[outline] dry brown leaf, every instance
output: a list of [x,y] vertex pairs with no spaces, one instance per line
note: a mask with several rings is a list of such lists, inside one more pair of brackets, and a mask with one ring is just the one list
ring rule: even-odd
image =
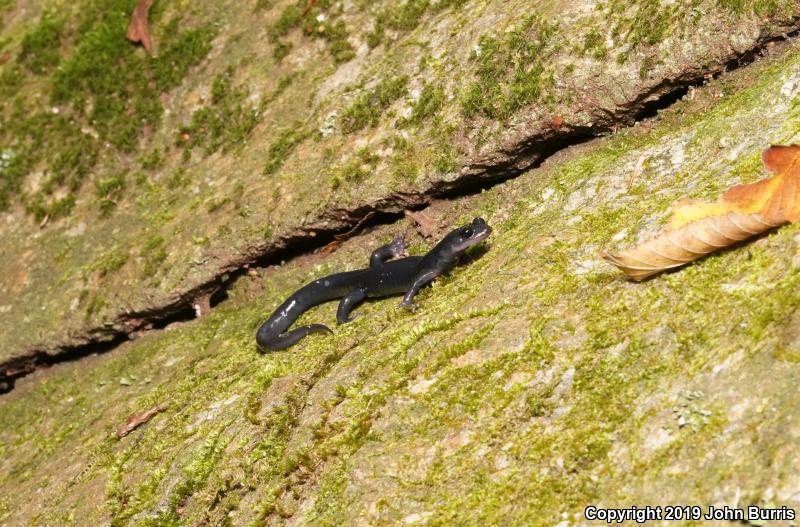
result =
[[159,413],[165,411],[168,407],[168,403],[163,403],[146,411],[132,414],[127,419],[125,424],[117,430],[116,434],[118,438],[124,437],[139,426],[147,422]]
[[765,167],[776,175],[751,184],[735,186],[726,191],[718,201],[711,203],[685,199],[676,202],[668,228],[655,237],[631,249],[602,256],[633,279],[639,281],[665,270],[678,267],[719,249],[724,248],[783,224],[800,220],[800,145],[776,146],[766,149],[762,155]]
[[152,6],[153,0],[140,0],[133,12],[127,33],[127,38],[134,43],[141,43],[146,50],[152,55],[155,51],[149,31],[148,16],[150,7]]
[[418,232],[425,238],[432,238],[438,233],[439,229],[438,221],[422,211],[414,211],[406,209],[404,212],[407,217],[410,218],[417,228]]

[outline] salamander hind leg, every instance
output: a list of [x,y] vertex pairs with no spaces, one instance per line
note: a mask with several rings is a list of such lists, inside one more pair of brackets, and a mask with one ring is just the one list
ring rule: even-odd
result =
[[339,304],[337,311],[337,320],[338,324],[344,324],[352,321],[356,317],[350,317],[350,312],[356,307],[367,297],[366,292],[362,289],[355,289],[343,297]]

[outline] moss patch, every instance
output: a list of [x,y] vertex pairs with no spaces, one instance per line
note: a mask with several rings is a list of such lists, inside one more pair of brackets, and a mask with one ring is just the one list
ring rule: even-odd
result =
[[288,6],[283,10],[275,24],[270,28],[269,35],[274,47],[273,55],[276,60],[281,60],[291,51],[292,43],[284,39],[290,31],[298,29],[305,35],[326,41],[331,55],[336,64],[346,62],[355,57],[355,51],[348,39],[349,34],[343,20],[337,18],[340,14],[341,10],[333,0],[324,0],[311,3],[301,0]]
[[18,57],[18,61],[35,74],[42,74],[49,71],[59,63],[61,42],[65,21],[57,19],[53,13],[45,12],[42,16],[37,26],[31,31],[25,34]]
[[265,174],[269,175],[274,173],[280,169],[286,159],[294,150],[298,144],[306,138],[308,134],[302,130],[300,123],[296,123],[292,127],[284,130],[279,134],[278,138],[271,143],[268,150],[268,157],[264,169]]
[[181,128],[177,144],[183,147],[187,156],[194,147],[201,147],[207,156],[221,149],[225,151],[235,147],[242,147],[260,119],[262,110],[261,103],[252,103],[247,100],[247,93],[243,87],[232,87],[234,70],[231,66],[226,72],[216,77],[212,84],[209,105],[194,112],[190,124]]
[[[182,29],[177,18],[159,27],[159,9],[154,10],[152,23],[162,43],[157,57],[150,57],[138,50],[125,39],[130,13],[137,2],[130,0],[85,0],[73,17],[60,17],[45,11],[37,25],[23,36],[17,62],[33,75],[49,74],[44,80],[52,104],[44,110],[34,101],[28,100],[21,86],[31,79],[16,63],[6,67],[2,74],[3,91],[8,94],[8,102],[0,113],[0,140],[8,146],[9,163],[2,169],[5,177],[0,185],[0,207],[6,208],[17,199],[24,201],[28,210],[35,215],[68,214],[72,207],[56,196],[66,188],[70,193],[76,193],[98,161],[101,145],[107,142],[120,152],[131,151],[136,147],[144,129],[158,128],[163,110],[158,94],[178,85],[191,67],[207,55],[214,32],[211,28]],[[38,169],[45,171],[44,183],[35,196],[21,196],[21,184],[28,174]]]
[[370,126],[376,126],[383,112],[395,101],[406,94],[407,75],[398,77],[382,79],[373,89],[365,91],[358,95],[351,105],[344,109],[341,116],[341,129],[344,134],[349,134]]
[[482,36],[470,57],[476,64],[476,80],[470,82],[461,94],[461,104],[464,114],[469,117],[481,115],[496,119],[504,120],[524,106],[546,100],[548,91],[553,84],[552,72],[546,69],[547,58],[557,49],[557,26],[549,23],[536,14],[531,14],[503,37]]

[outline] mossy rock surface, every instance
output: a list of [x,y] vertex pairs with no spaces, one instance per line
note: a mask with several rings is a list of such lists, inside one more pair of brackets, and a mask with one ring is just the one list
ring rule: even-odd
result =
[[[105,354],[35,372],[0,402],[0,524],[26,525],[585,525],[583,507],[675,504],[797,506],[799,409],[795,392],[800,372],[797,305],[800,300],[800,227],[784,226],[757,240],[639,284],[628,281],[598,256],[599,251],[630,245],[653,234],[665,223],[671,202],[681,197],[712,199],[729,186],[763,178],[759,153],[770,144],[800,142],[800,50],[791,42],[767,58],[693,91],[655,119],[563,152],[513,180],[460,200],[436,202],[425,211],[444,231],[479,214],[496,229],[482,251],[419,295],[414,314],[397,308],[397,298],[366,303],[362,317],[329,335],[309,337],[288,351],[260,355],[252,336],[269,311],[305,282],[326,273],[363,267],[372,249],[405,231],[416,254],[430,247],[405,220],[352,238],[331,255],[308,255],[283,265],[258,269],[239,279],[209,316],[148,333]],[[156,270],[173,267],[183,250],[173,245],[170,230],[138,242]],[[167,409],[120,440],[114,435],[129,415],[167,403]],[[335,304],[309,310],[300,321],[334,321]],[[93,229],[124,229],[122,208]],[[109,255],[104,265],[125,274],[131,261]],[[213,163],[240,166],[222,155]],[[728,525],[700,520],[686,525]]]
[[147,327],[152,318],[190,308],[193,301],[242,266],[311,238],[349,230],[373,210],[392,212],[427,203],[431,194],[445,194],[524,170],[564,144],[634,123],[651,101],[681,85],[722,70],[727,63],[796,26],[797,4],[778,0],[718,1],[551,2],[438,0],[378,1],[155,2],[150,19],[157,53],[153,56],[125,41],[124,32],[135,0],[83,0],[74,3],[21,1],[0,2],[0,155],[2,220],[0,266],[0,376],[10,376],[31,361]]

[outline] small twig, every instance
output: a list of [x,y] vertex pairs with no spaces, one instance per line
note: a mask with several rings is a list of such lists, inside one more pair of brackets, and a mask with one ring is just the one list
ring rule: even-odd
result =
[[132,414],[128,417],[125,424],[117,430],[116,434],[118,438],[124,437],[136,428],[152,419],[156,415],[161,412],[165,411],[168,407],[168,403],[162,403],[146,411]]
[[302,15],[302,18],[305,18],[309,13],[316,3],[316,0],[309,0],[305,9]]
[[319,252],[323,254],[330,254],[339,248],[345,240],[352,236],[357,231],[375,214],[375,211],[371,211],[361,218],[355,226],[345,233],[334,235],[334,240],[321,248]]
[[347,232],[343,234],[338,234],[333,237],[337,240],[342,241],[348,238],[365,224],[367,220],[374,216],[375,211],[371,211],[365,215],[354,227]]

